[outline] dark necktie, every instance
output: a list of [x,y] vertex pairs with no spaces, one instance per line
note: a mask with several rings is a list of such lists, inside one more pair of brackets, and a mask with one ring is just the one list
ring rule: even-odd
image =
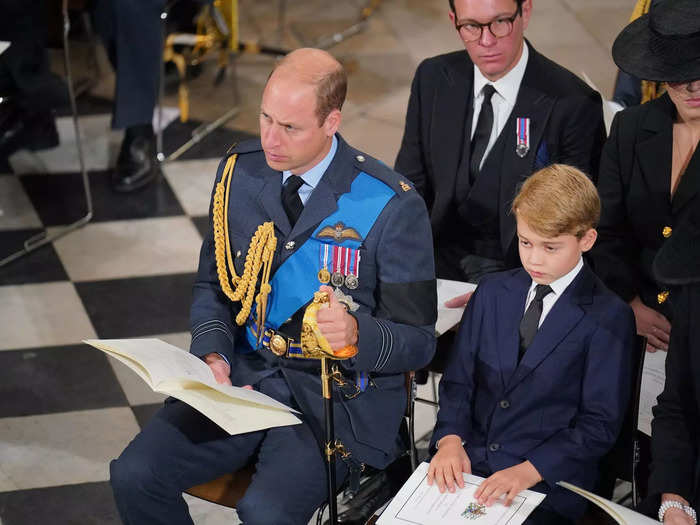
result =
[[520,362],[525,352],[532,342],[538,330],[539,324],[543,309],[543,298],[553,291],[549,285],[545,285],[537,284],[535,290],[535,296],[529,305],[521,321],[519,328],[520,339],[519,356],[518,361]]
[[303,209],[303,205],[300,197],[298,193],[299,188],[304,184],[303,179],[299,176],[291,174],[288,178],[283,187],[282,192],[282,204],[292,226],[296,223]]
[[496,91],[492,85],[488,84],[483,87],[482,92],[484,97],[478,119],[476,127],[471,143],[470,170],[469,175],[471,184],[473,184],[479,174],[481,162],[484,156],[491,135],[494,119],[493,109],[491,100],[493,95]]

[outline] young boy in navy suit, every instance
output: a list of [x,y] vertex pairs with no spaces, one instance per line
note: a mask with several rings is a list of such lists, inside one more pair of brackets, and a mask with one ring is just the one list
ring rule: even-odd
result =
[[585,500],[556,485],[558,481],[567,481],[590,490],[596,482],[599,461],[614,444],[622,423],[629,397],[635,321],[629,306],[608,290],[583,261],[582,254],[591,249],[598,235],[595,229],[600,213],[600,201],[594,185],[581,171],[566,165],[550,165],[527,179],[511,206],[516,220],[522,269],[493,274],[483,279],[465,310],[453,354],[440,383],[439,412],[430,447],[437,450],[429,465],[428,483],[436,483],[441,491],[464,487],[462,471],[486,477],[475,494],[480,503],[490,505],[501,497],[508,506],[520,491],[531,488],[548,495],[528,519],[528,524],[569,524],[582,515],[586,506]]

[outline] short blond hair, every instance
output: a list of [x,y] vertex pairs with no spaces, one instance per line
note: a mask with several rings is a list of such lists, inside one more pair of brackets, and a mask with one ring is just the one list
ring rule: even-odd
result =
[[565,234],[571,234],[580,239],[588,230],[597,226],[600,216],[601,204],[597,190],[591,180],[581,171],[571,166],[563,164],[553,164],[536,172],[523,183],[512,205],[512,212],[519,218],[527,223],[528,227],[538,234],[547,237],[555,237]]

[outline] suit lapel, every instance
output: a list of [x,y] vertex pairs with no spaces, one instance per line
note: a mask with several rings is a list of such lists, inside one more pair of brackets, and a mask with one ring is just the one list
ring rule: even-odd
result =
[[[530,55],[514,107],[498,139],[504,141],[502,158],[500,159],[500,186],[499,199],[501,226],[501,245],[505,255],[515,235],[515,224],[510,213],[510,205],[514,197],[514,189],[532,173],[535,162],[555,100],[537,86],[546,76],[540,65],[540,56],[530,45],[529,50]],[[516,153],[517,137],[516,130],[517,118],[530,118],[530,149],[523,158]]]
[[579,324],[585,313],[580,304],[587,304],[592,301],[593,283],[593,276],[591,271],[584,265],[579,274],[570,285],[558,299],[545,319],[511,378],[507,388],[508,393],[536,369],[543,360],[549,356],[567,335]]
[[257,177],[261,182],[261,188],[258,196],[258,200],[267,213],[270,218],[274,223],[275,227],[279,234],[278,238],[285,238],[289,233],[291,229],[291,225],[281,202],[282,176],[280,172],[273,170],[267,164],[258,172]]
[[499,336],[498,351],[503,389],[505,391],[517,367],[517,363],[519,347],[519,324],[524,312],[526,298],[531,280],[525,271],[522,269],[504,283],[503,295],[499,304]]
[[435,177],[441,187],[439,193],[452,196],[456,192],[458,177],[462,165],[469,166],[469,147],[465,147],[468,137],[465,129],[470,129],[473,100],[473,66],[465,51],[463,60],[454,63],[452,68],[444,71],[447,81],[437,83],[436,103],[433,114],[431,135],[434,141],[432,149],[432,164],[435,168]]
[[661,195],[668,204],[670,200],[670,177],[672,160],[673,118],[674,109],[670,100],[659,99],[647,114],[642,125],[642,133],[647,134],[636,145],[636,155],[639,160],[639,164],[643,179],[652,195]]

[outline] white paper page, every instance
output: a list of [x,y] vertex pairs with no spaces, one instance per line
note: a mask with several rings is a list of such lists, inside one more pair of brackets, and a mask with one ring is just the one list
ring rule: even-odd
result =
[[472,292],[476,289],[476,284],[464,282],[441,279],[437,279],[437,288],[438,316],[435,329],[438,336],[441,335],[456,325],[460,322],[465,308],[449,308],[444,305],[446,301],[460,295]]
[[128,366],[137,373],[155,390],[161,391],[160,384],[173,379],[187,379],[199,382],[231,398],[277,410],[297,412],[276,400],[260,392],[229,385],[225,385],[217,383],[209,366],[200,359],[188,352],[158,339],[106,339],[102,340],[87,340],[83,342],[108,353]]
[[665,382],[665,363],[667,352],[658,350],[655,353],[645,352],[639,403],[638,430],[651,437],[651,423],[653,418],[652,409],[657,403],[657,397],[663,390]]
[[232,435],[255,431],[280,426],[298,424],[302,422],[280,403],[286,410],[273,410],[248,403],[247,401],[235,399],[227,395],[217,393],[206,387],[198,388],[196,382],[184,389],[178,384],[174,385],[164,382],[159,390],[190,405]]
[[138,361],[145,369],[151,379],[151,387],[156,388],[159,383],[168,379],[179,378],[196,380],[213,387],[217,384],[210,368],[203,361],[192,354],[158,339],[101,339],[99,340],[88,340],[84,342],[101,350],[124,355]]
[[427,481],[428,463],[420,463],[416,470],[383,512],[377,523],[381,525],[462,525],[478,518],[477,522],[481,525],[520,525],[544,498],[544,494],[526,490],[521,492],[508,508],[499,501],[490,507],[480,506],[472,496],[484,478],[463,473],[465,483],[465,487],[452,493],[446,492],[441,495],[436,485],[428,486]]
[[605,511],[620,525],[647,525],[658,524],[658,521],[647,517],[634,511],[585,490],[581,488],[566,482],[558,482],[557,484],[574,492],[594,503]]
[[11,42],[7,41],[0,41],[0,54],[4,53],[11,44]]

